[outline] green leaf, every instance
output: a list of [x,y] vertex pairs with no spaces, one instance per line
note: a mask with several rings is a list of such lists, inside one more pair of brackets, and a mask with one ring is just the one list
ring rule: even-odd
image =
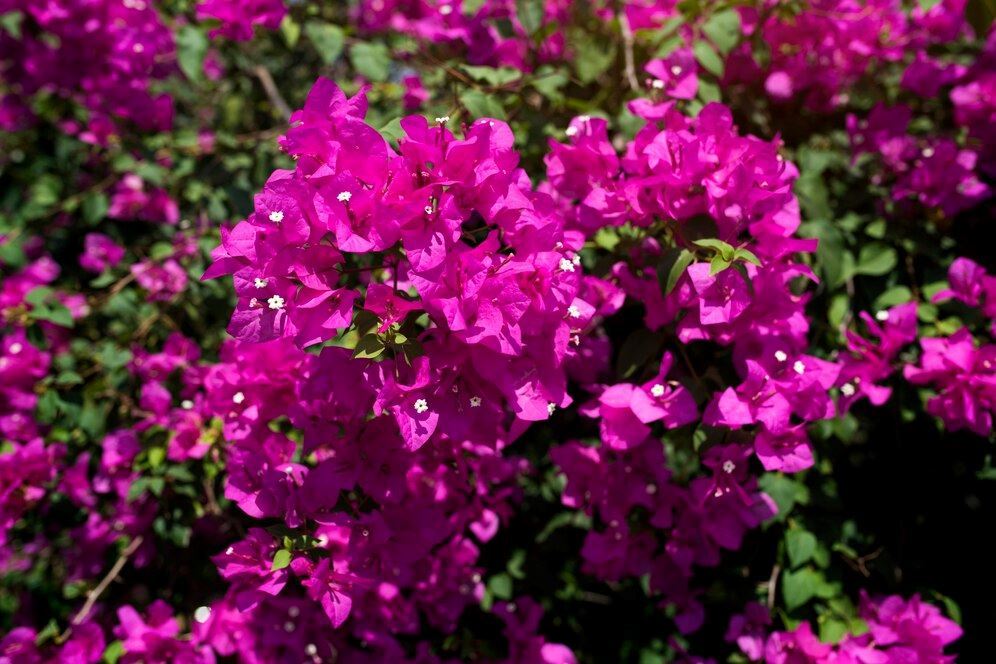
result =
[[735,251],[734,256],[734,260],[740,260],[759,266],[762,264],[754,253],[746,249],[740,248]]
[[592,39],[587,33],[579,32],[575,35],[583,41],[575,43],[584,43],[585,47],[579,50],[574,59],[575,66],[579,79],[585,84],[593,82],[605,72],[616,58],[616,47],[614,43],[606,43]]
[[203,32],[193,25],[185,25],[179,29],[176,35],[177,53],[177,61],[181,70],[188,79],[198,83],[203,77],[203,63],[208,47],[208,41]]
[[688,267],[694,261],[695,255],[690,251],[685,248],[680,254],[668,273],[664,291],[666,295],[672,292],[681,276],[683,275]]
[[501,86],[520,79],[522,75],[521,71],[508,67],[497,68],[482,66],[460,65],[460,69],[467,73],[475,80],[484,82],[492,86]]
[[727,9],[714,14],[703,24],[702,29],[722,55],[727,54],[735,47],[739,40],[741,32],[741,24],[739,12],[734,9]]
[[376,333],[363,336],[358,342],[353,353],[353,358],[364,359],[373,359],[380,356],[386,349],[384,342]]
[[304,28],[304,33],[315,47],[325,65],[331,65],[341,54],[345,45],[345,33],[339,26],[322,22],[309,21]]
[[109,205],[107,196],[102,193],[98,192],[85,197],[82,203],[82,212],[85,221],[92,224],[100,221],[105,218]]
[[467,110],[470,115],[475,119],[487,117],[498,119],[505,119],[505,114],[504,109],[493,94],[487,94],[480,90],[471,89],[462,93],[459,97],[461,103]]
[[292,48],[298,43],[301,33],[301,25],[294,20],[292,16],[288,14],[284,18],[280,26],[280,30],[287,45]]
[[801,529],[795,528],[787,531],[785,537],[787,553],[791,567],[795,568],[807,562],[812,558],[817,546],[817,542],[815,537],[811,532]]
[[543,96],[553,102],[558,103],[563,100],[564,96],[561,90],[568,82],[568,76],[563,72],[550,66],[543,65],[534,75],[530,81],[533,87]]
[[639,368],[645,365],[656,355],[662,343],[662,337],[646,328],[642,328],[634,331],[622,344],[617,361],[617,374],[622,378],[628,378],[636,373]]
[[286,549],[280,549],[275,554],[271,566],[271,570],[275,571],[288,567],[291,561],[292,555],[290,551]]
[[0,15],[0,27],[16,40],[21,40],[21,26],[24,16],[21,11],[11,11],[4,14]]
[[895,249],[882,243],[872,243],[861,247],[854,269],[855,274],[861,274],[875,276],[885,275],[894,269],[898,261]]
[[490,578],[488,584],[488,589],[493,596],[499,599],[508,600],[512,598],[512,579],[508,573],[500,573]]
[[712,46],[704,41],[697,41],[693,47],[693,54],[700,65],[707,71],[711,73],[718,78],[722,77],[724,69],[723,61]]
[[720,254],[716,254],[710,262],[710,274],[715,275],[724,271],[730,267],[732,263],[728,260],[723,258]]
[[782,576],[782,594],[787,609],[791,611],[802,606],[818,595],[822,587],[825,583],[822,574],[810,568],[805,568],[792,572],[785,572]]
[[520,23],[527,34],[532,35],[537,32],[543,23],[544,13],[544,4],[543,0],[516,0],[516,14]]
[[726,242],[713,238],[703,238],[692,242],[697,246],[713,250],[726,261],[731,262],[734,258],[734,248]]
[[104,664],[116,664],[120,658],[124,653],[124,649],[122,641],[118,640],[110,643],[106,648],[103,654],[103,660]]
[[350,47],[349,54],[350,60],[359,74],[375,82],[383,82],[389,77],[391,62],[391,55],[386,45],[378,42],[357,42]]

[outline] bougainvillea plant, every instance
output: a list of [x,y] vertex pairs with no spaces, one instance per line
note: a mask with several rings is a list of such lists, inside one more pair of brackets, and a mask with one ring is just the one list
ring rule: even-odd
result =
[[897,664],[986,661],[996,575],[984,534],[995,519],[996,265],[986,230],[996,210],[996,9],[986,0],[624,1],[457,0],[0,0],[0,663],[387,662]]

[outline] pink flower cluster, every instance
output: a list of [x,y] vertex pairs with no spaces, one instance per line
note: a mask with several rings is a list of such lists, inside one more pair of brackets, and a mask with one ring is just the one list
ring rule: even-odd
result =
[[895,201],[916,200],[923,208],[940,210],[948,218],[987,199],[992,191],[980,178],[978,172],[978,155],[973,149],[959,147],[952,138],[934,136],[921,138],[908,134],[907,129],[913,116],[911,110],[906,106],[887,107],[879,104],[863,120],[852,114],[847,117],[847,127],[854,155],[871,154],[881,161],[881,169],[873,176],[876,184],[891,184],[891,195]]
[[277,30],[287,13],[284,0],[202,0],[197,6],[197,18],[202,21],[218,21],[218,26],[209,33],[212,38],[221,36],[234,41],[248,41],[252,39],[256,26],[268,30]]
[[874,599],[862,594],[859,616],[867,625],[867,631],[859,636],[847,635],[837,644],[823,643],[813,632],[809,622],[804,622],[792,631],[770,632],[771,621],[767,609],[759,604],[748,604],[744,613],[732,618],[725,640],[733,642],[750,661],[772,664],[853,664],[859,663],[896,664],[911,662],[942,664],[956,661],[954,656],[944,654],[945,647],[960,637],[963,630],[954,622],[944,617],[936,607],[924,602],[916,594],[908,600],[896,595]]
[[[473,9],[458,0],[361,0],[353,12],[354,21],[363,30],[371,32],[391,31],[411,36],[427,44],[438,44],[461,52],[469,63],[476,65],[507,66],[529,71],[539,63],[563,57],[566,38],[562,30],[555,30],[538,44],[533,41],[518,12],[518,4],[513,0],[488,0],[473,3]],[[556,0],[552,2],[533,3],[542,11],[541,25],[564,24],[570,15],[573,3],[569,0]],[[511,27],[511,35],[505,34],[501,27],[504,23]]]
[[63,129],[89,142],[104,144],[120,133],[121,122],[133,124],[143,131],[168,130],[172,123],[172,101],[168,95],[153,93],[152,82],[164,77],[173,69],[174,45],[172,33],[162,21],[151,0],[53,0],[41,3],[30,0],[3,0],[0,4],[0,13],[20,12],[23,17],[19,38],[0,30],[0,61],[7,94],[0,99],[0,126],[8,131],[31,123],[31,98],[38,93],[51,93],[80,104],[90,112],[87,124],[82,129],[72,121],[63,122]]
[[923,90],[928,80],[955,72],[936,64],[924,54],[929,45],[954,41],[966,31],[964,18],[965,0],[943,0],[926,9],[918,2],[909,12],[899,0],[875,0],[871,2],[818,0],[788,13],[779,10],[778,2],[771,0],[762,7],[741,9],[743,32],[748,37],[758,35],[771,59],[762,67],[751,51],[751,43],[745,42],[731,54],[726,73],[727,82],[763,80],[766,93],[777,102],[802,99],[807,107],[817,111],[828,111],[848,103],[850,91],[875,65],[900,62],[909,52],[917,55],[904,82]]

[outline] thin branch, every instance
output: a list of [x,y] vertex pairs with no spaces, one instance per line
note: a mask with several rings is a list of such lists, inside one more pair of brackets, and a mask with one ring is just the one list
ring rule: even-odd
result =
[[625,68],[625,76],[631,88],[635,91],[639,91],[640,86],[636,76],[634,57],[634,36],[630,25],[628,19],[624,13],[620,12],[618,16],[620,24],[624,48]]
[[291,109],[277,87],[272,76],[267,68],[262,65],[256,65],[253,70],[254,75],[259,79],[271,103],[280,113],[284,118],[289,119],[292,113]]
[[77,626],[83,623],[99,598],[120,573],[127,561],[143,542],[143,536],[137,536],[125,547],[112,567],[95,588],[90,591],[83,606],[71,621],[70,627],[59,637],[64,640],[69,634],[73,626]]
[[774,607],[778,576],[780,575],[781,567],[777,564],[775,564],[772,569],[771,575],[767,584],[767,607],[770,611]]

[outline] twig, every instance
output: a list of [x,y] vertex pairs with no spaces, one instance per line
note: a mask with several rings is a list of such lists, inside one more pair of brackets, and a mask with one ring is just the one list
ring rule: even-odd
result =
[[770,611],[774,607],[778,576],[780,575],[781,569],[780,565],[776,564],[772,567],[772,572],[767,584],[767,607]]
[[67,638],[73,626],[77,626],[83,623],[99,598],[107,588],[116,578],[130,557],[143,542],[143,538],[140,534],[130,542],[121,553],[110,570],[97,585],[87,594],[87,598],[83,606],[72,619],[70,625],[60,638],[63,640]]
[[635,92],[641,88],[636,77],[634,57],[634,36],[627,17],[624,13],[619,13],[618,17],[620,24],[624,48],[625,68],[625,76],[630,86]]
[[260,81],[271,103],[280,113],[284,118],[289,119],[292,113],[291,109],[281,94],[274,81],[273,77],[265,66],[261,65],[254,66],[253,72]]

